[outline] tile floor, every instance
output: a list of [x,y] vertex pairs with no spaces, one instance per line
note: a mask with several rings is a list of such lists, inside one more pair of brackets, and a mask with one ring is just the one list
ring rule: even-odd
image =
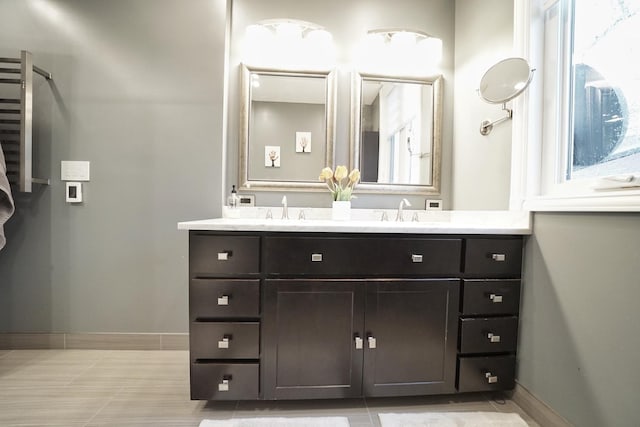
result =
[[381,412],[468,411],[490,411],[517,412],[532,426],[538,425],[510,400],[491,400],[491,396],[482,395],[304,401],[219,402],[191,401],[189,397],[188,351],[64,350],[0,350],[0,426],[60,426],[71,427],[126,426],[197,426],[202,419],[219,419],[278,416],[347,416],[352,427],[380,426],[377,415]]

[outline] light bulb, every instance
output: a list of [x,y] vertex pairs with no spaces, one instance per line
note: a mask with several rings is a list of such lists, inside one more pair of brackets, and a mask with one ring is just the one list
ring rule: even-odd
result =
[[325,30],[321,29],[317,29],[309,32],[305,39],[309,42],[311,46],[325,48],[329,48],[332,42],[332,37],[331,33]]
[[299,41],[302,37],[302,28],[298,24],[290,22],[284,22],[276,25],[276,33],[277,37],[283,41],[290,42],[294,42]]
[[408,52],[414,48],[416,40],[415,34],[410,32],[404,31],[400,31],[393,34],[391,38],[390,44],[393,50],[399,50],[404,52]]
[[274,39],[275,38],[273,32],[268,28],[259,24],[252,24],[247,27],[245,31],[245,37],[243,51],[244,60],[249,63],[262,64],[269,59],[271,53],[270,49],[272,48]]
[[418,42],[418,50],[420,55],[424,55],[426,57],[426,61],[430,64],[435,65],[439,64],[442,59],[442,40],[438,38],[432,37],[428,37]]

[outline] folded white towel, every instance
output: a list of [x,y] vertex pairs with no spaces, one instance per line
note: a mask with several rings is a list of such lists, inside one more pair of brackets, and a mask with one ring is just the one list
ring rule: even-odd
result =
[[11,216],[13,215],[15,208],[8,179],[6,175],[6,165],[3,151],[0,145],[0,250],[5,247],[6,241],[4,233],[4,225]]

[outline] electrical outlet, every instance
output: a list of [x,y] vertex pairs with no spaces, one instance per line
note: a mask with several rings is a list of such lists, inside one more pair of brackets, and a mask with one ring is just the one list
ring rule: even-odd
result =
[[425,205],[425,209],[428,210],[442,210],[442,200],[433,199],[431,200],[426,200]]

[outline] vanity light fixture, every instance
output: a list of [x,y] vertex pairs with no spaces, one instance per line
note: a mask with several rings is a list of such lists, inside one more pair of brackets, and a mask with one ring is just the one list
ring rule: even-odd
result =
[[361,69],[370,72],[399,75],[426,75],[435,74],[435,70],[442,58],[442,40],[422,31],[402,29],[375,29],[367,32],[367,36],[361,48],[359,61]]
[[244,62],[250,65],[264,67],[291,68],[332,68],[335,62],[335,55],[332,36],[330,32],[318,25],[310,22],[291,19],[268,19],[248,26],[245,31]]

